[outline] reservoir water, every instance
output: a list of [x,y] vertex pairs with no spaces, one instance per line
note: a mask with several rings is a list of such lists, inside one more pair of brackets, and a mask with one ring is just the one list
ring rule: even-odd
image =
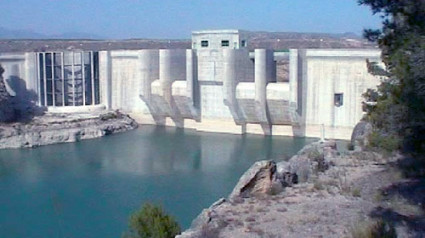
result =
[[34,149],[0,150],[0,237],[119,237],[126,231],[129,217],[132,212],[140,208],[141,204],[148,201],[162,205],[165,211],[175,217],[183,228],[188,228],[191,222],[202,210],[221,197],[225,197],[229,194],[241,175],[256,161],[266,159],[280,160],[289,158],[305,145],[316,140],[310,138],[270,137],[247,135],[233,135],[195,132],[190,130],[148,126],[141,126],[137,130],[93,140],[40,147]]

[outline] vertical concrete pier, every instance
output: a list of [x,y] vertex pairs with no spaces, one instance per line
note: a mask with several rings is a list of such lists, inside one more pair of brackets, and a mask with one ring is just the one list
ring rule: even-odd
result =
[[197,74],[197,61],[196,54],[193,50],[189,49],[187,50],[186,51],[186,83],[187,97],[189,100],[189,106],[191,113],[195,120],[200,120],[199,115],[198,107],[199,105],[199,88]]
[[266,86],[268,81],[267,78],[268,77],[267,73],[267,50],[263,49],[256,49],[255,52],[255,97],[257,117],[261,123],[268,123],[266,112]]
[[186,50],[179,50],[161,49],[159,52],[159,80],[160,88],[159,95],[165,103],[162,107],[164,113],[163,114],[171,117],[177,127],[183,127],[183,118],[173,97],[172,92],[173,82],[177,81],[181,82],[186,80]]
[[265,134],[270,136],[272,126],[269,118],[268,111],[266,92],[267,83],[273,81],[273,74],[274,70],[271,68],[274,66],[273,61],[273,52],[269,50],[263,49],[256,49],[255,52],[255,108],[257,117],[262,127]]
[[193,103],[194,94],[193,96],[194,90],[194,84],[196,72],[194,72],[194,70],[196,67],[196,63],[194,59],[195,56],[193,50],[186,50],[186,73],[187,93],[187,97],[191,99]]
[[224,73],[223,82],[223,90],[224,94],[223,96],[224,104],[228,105],[229,107],[233,107],[234,102],[235,102],[234,98],[235,98],[234,88],[236,76],[235,65],[236,65],[235,56],[235,51],[231,49],[224,49],[223,52],[223,68]]
[[99,58],[100,78],[102,78],[100,85],[100,93],[101,91],[100,99],[105,105],[107,109],[112,109],[112,65],[111,52],[109,51],[100,51],[99,54]]
[[142,83],[141,82],[142,89],[141,87],[140,94],[141,97],[148,105],[151,101],[151,85],[153,81],[159,77],[159,54],[158,50],[141,50],[139,53],[139,67],[140,75]]
[[161,87],[161,91],[162,95],[167,102],[169,102],[171,98],[171,85],[173,80],[172,79],[171,74],[172,76],[171,67],[171,50],[165,49],[161,49],[159,52],[159,70],[160,68],[159,74],[159,78]]
[[236,98],[236,90],[237,80],[236,69],[237,71],[236,56],[237,50],[231,49],[223,49],[223,73],[224,71],[223,78],[223,103],[228,106],[234,120],[238,124],[243,124],[239,111]]
[[289,58],[289,76],[290,96],[290,100],[292,103],[296,103],[298,98],[298,84],[297,80],[298,74],[298,50],[296,49],[290,49]]

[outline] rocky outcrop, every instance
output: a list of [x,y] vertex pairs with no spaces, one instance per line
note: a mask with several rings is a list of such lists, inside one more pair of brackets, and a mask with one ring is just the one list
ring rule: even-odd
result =
[[110,112],[101,114],[52,114],[34,118],[30,123],[23,124],[23,123],[4,124],[0,125],[0,149],[9,148],[35,147],[39,146],[59,143],[72,142],[100,137],[115,133],[131,130],[137,127],[137,123],[133,119],[126,115],[118,112]]
[[228,199],[232,201],[240,197],[242,198],[256,196],[260,196],[266,194],[274,194],[282,191],[283,187],[281,182],[277,173],[276,163],[273,161],[258,161],[248,169],[240,179],[230,195]]
[[[242,206],[238,204],[246,204],[246,201],[268,200],[268,197],[275,196],[282,196],[282,191],[301,182],[307,182],[320,173],[322,173],[329,169],[338,159],[336,148],[336,143],[333,141],[319,141],[306,146],[288,161],[283,161],[276,163],[273,161],[259,161],[253,164],[242,176],[238,182],[227,200],[223,198],[219,200],[207,209],[204,209],[200,215],[192,222],[191,228],[178,237],[183,238],[217,237],[221,230],[233,225],[234,218],[228,218],[229,213],[235,214],[240,213],[243,208],[235,208]],[[255,208],[260,211],[263,208]],[[256,218],[245,218],[248,220]],[[233,235],[223,237],[234,237]]]
[[229,200],[232,201],[239,197],[242,198],[264,195],[276,194],[282,191],[284,187],[290,186],[299,182],[305,182],[309,180],[311,176],[326,170],[335,163],[334,161],[337,156],[336,145],[335,141],[319,141],[306,146],[288,161],[282,161],[276,164],[274,161],[259,161],[253,164],[242,176],[229,196]]
[[178,238],[201,238],[216,237],[215,235],[219,233],[219,230],[227,226],[227,222],[221,219],[217,211],[222,205],[230,203],[224,198],[222,198],[212,204],[209,208],[205,209],[192,221],[191,228],[187,230],[182,234],[175,237]]
[[289,161],[282,161],[277,164],[279,175],[289,186],[294,183],[301,182],[307,182],[312,176],[317,174],[317,173],[325,171],[336,162],[333,161],[337,158],[336,141],[319,141],[306,146],[301,150],[294,156],[289,159]]
[[[287,237],[291,238],[306,237],[362,237],[376,227],[374,218],[389,222],[388,226],[394,226],[397,237],[421,237],[425,234],[424,215],[421,208],[423,199],[417,197],[413,198],[406,196],[409,190],[412,194],[423,194],[423,183],[418,183],[417,178],[407,181],[394,166],[394,162],[401,158],[395,157],[385,158],[376,152],[364,151],[349,151],[339,154],[336,150],[336,144],[332,142],[318,142],[307,146],[289,160],[285,162],[260,161],[253,165],[242,177],[232,193],[233,199],[221,199],[200,214],[193,222],[191,228],[177,237],[182,238],[229,237],[233,238],[256,237]],[[276,194],[270,194],[266,192],[272,181],[280,181],[284,187],[283,192]],[[297,177],[304,177],[303,173],[309,175],[303,178],[306,182],[294,182]],[[395,191],[402,183],[408,187],[399,187],[399,192]],[[252,193],[253,188],[262,188],[254,190],[261,193]]]

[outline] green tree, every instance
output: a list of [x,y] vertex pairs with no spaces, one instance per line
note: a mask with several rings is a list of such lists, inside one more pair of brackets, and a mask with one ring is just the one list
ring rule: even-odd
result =
[[[365,106],[367,113],[366,119],[370,121],[376,130],[375,138],[387,138],[392,137],[399,141],[395,147],[401,147],[405,153],[412,153],[418,158],[424,159],[425,145],[425,0],[358,0],[358,4],[371,6],[373,14],[379,14],[382,19],[382,29],[374,30],[369,29],[364,32],[365,37],[378,43],[382,51],[382,59],[386,66],[387,72],[381,70],[380,75],[384,75],[388,78],[379,86],[377,92],[370,91],[365,94],[366,99],[371,101],[375,100],[376,104],[370,104]],[[369,64],[370,70],[376,72],[376,68]]]
[[161,207],[153,205],[149,203],[145,203],[140,210],[132,214],[130,218],[129,223],[130,232],[126,235],[127,237],[148,238],[173,238],[181,232],[180,226],[178,224],[174,219],[174,218],[168,215],[163,211]]
[[3,68],[0,64],[0,122],[10,122],[16,119],[15,117],[15,113],[14,106],[12,101],[12,97],[9,94],[6,89],[6,86],[2,75],[4,72]]

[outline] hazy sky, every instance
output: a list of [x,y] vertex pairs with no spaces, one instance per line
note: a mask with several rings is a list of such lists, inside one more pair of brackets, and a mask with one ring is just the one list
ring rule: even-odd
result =
[[380,18],[372,15],[368,7],[358,6],[357,0],[1,0],[0,26],[5,28],[30,30],[51,35],[69,32],[85,32],[108,38],[189,38],[192,30],[213,29],[237,29],[272,31],[325,32],[333,33],[354,32],[360,35],[364,27],[378,28],[380,24]]

